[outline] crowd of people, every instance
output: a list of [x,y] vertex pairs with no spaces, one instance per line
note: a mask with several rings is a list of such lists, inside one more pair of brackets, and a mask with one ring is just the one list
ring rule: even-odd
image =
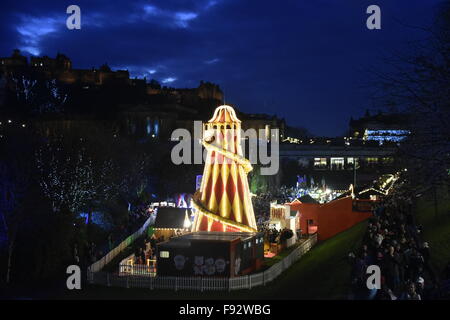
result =
[[[413,204],[412,197],[401,193],[396,193],[382,200],[374,211],[374,215],[370,220],[360,248],[357,252],[350,252],[349,257],[352,267],[351,282],[352,286],[351,299],[402,300],[431,300],[438,299],[445,295],[450,283],[450,265],[446,281],[441,281],[431,265],[430,256],[430,246],[422,237],[422,227],[416,223],[413,213]],[[379,266],[381,273],[381,288],[368,288],[367,282],[372,273],[367,274],[367,268],[372,265]]]
[[280,236],[280,232],[275,228],[266,228],[268,229],[264,230],[264,238],[270,243],[279,243]]
[[134,264],[146,264],[148,259],[152,260],[156,260],[156,248],[158,243],[165,241],[164,236],[158,237],[154,235],[148,236],[148,235],[139,239],[135,242],[134,249],[134,260],[135,258]]

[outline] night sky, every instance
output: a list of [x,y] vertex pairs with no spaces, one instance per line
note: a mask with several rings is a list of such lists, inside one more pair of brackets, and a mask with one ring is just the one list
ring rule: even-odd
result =
[[[3,1],[0,12],[0,56],[9,56],[14,48],[19,48],[27,55],[46,55],[53,57],[60,51],[72,59],[74,68],[92,68],[107,62],[112,68],[128,69],[133,77],[156,79],[164,85],[176,87],[197,87],[200,80],[211,81],[220,85],[225,93],[225,100],[246,112],[275,114],[286,119],[290,125],[307,127],[313,134],[324,136],[342,135],[346,129],[350,116],[359,117],[368,109],[377,109],[369,95],[368,81],[370,68],[385,68],[381,58],[393,53],[407,52],[407,42],[424,39],[426,34],[413,26],[430,26],[440,0],[325,0],[267,1],[263,0],[131,1],[94,0],[84,1]],[[380,5],[382,12],[382,30],[371,31],[366,28],[366,8],[372,4]],[[82,15],[82,30],[67,30],[66,25],[66,7],[72,4],[80,5]]]

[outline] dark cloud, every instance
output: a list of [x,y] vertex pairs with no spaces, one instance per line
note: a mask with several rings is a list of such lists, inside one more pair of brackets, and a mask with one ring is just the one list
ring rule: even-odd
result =
[[[226,94],[226,100],[235,104],[245,111],[273,113],[286,118],[289,124],[303,126],[320,135],[338,135],[345,130],[350,116],[359,116],[372,105],[364,86],[368,68],[378,64],[384,55],[394,51],[406,50],[405,41],[419,39],[424,36],[419,30],[408,28],[404,24],[427,26],[431,23],[437,1],[377,1],[382,10],[382,31],[370,31],[365,28],[366,8],[372,2],[357,0],[272,1],[234,0],[170,1],[166,0],[150,1],[10,1],[2,1],[0,17],[0,55],[7,55],[16,46],[31,52],[53,56],[58,52],[63,52],[72,58],[75,67],[88,68],[106,63],[116,68],[128,68],[133,76],[154,78],[176,87],[196,86],[200,80],[214,81],[222,86]],[[65,28],[66,9],[69,4],[78,4],[82,11],[82,30],[70,31]]]

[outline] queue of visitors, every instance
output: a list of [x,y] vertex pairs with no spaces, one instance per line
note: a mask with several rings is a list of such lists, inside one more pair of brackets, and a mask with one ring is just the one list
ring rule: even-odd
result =
[[[412,197],[395,191],[392,195],[382,200],[374,211],[374,215],[370,220],[360,248],[357,252],[350,252],[349,257],[352,267],[351,276],[352,292],[350,298],[355,299],[398,300],[429,300],[438,299],[449,292],[450,282],[450,264],[447,271],[446,280],[440,282],[430,262],[430,245],[422,239],[422,227],[416,223],[412,208]],[[381,273],[381,289],[368,289],[367,280],[370,275],[366,273],[369,265],[376,265],[380,267]]]
[[163,237],[156,238],[154,235],[150,236],[144,237],[140,239],[142,241],[136,241],[134,249],[134,257],[135,259],[134,264],[146,264],[147,260],[155,260],[156,249],[157,243],[165,241]]

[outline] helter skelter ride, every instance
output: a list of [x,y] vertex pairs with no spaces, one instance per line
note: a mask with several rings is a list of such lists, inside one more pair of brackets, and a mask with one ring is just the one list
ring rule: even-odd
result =
[[212,118],[204,124],[202,145],[208,150],[200,189],[194,194],[193,201],[195,212],[195,219],[191,231],[248,232],[257,232],[257,228],[251,198],[247,175],[252,169],[250,162],[243,155],[241,144],[241,122],[237,117],[234,109],[227,105],[217,107]]

